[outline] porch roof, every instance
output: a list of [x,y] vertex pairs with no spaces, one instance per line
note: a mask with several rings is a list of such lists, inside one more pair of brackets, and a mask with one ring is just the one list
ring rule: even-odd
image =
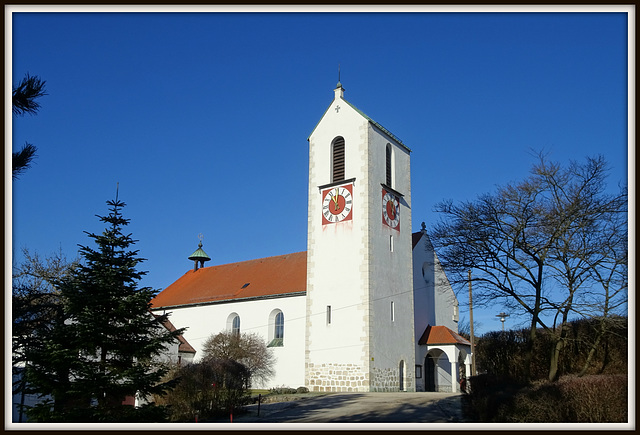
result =
[[457,333],[445,326],[434,326],[428,325],[418,342],[419,345],[432,345],[455,344],[471,345],[471,343]]

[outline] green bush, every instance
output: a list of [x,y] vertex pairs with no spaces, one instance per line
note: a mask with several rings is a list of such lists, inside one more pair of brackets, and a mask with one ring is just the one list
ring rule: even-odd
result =
[[296,394],[297,390],[293,388],[282,386],[280,387],[274,387],[269,390],[271,395],[279,395]]

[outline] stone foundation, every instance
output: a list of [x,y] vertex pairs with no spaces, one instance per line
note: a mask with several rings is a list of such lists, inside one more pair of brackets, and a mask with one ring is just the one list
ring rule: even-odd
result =
[[[387,368],[383,369],[377,368],[372,368],[372,383],[371,392],[394,392],[401,391],[400,386],[399,371],[396,369]],[[404,381],[405,385],[405,391],[414,391],[413,378],[408,376]]]
[[310,391],[331,392],[366,392],[370,391],[369,382],[369,374],[364,372],[363,368],[354,364],[341,364],[325,363],[319,364],[309,363],[307,367],[307,387]]

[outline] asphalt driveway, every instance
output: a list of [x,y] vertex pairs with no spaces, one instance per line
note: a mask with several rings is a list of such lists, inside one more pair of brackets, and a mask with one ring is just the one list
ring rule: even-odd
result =
[[431,423],[464,422],[461,410],[461,393],[435,393],[423,392],[415,393],[403,392],[401,393],[336,393],[288,402],[261,404],[259,416],[257,404],[249,406],[246,414],[234,416],[233,423]]

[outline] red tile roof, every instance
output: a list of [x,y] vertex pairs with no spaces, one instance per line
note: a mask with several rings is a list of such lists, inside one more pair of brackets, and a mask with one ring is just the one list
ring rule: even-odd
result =
[[461,336],[452,330],[444,326],[434,326],[428,325],[418,343],[419,345],[458,344],[470,345],[471,343]]
[[215,266],[201,268],[196,271],[190,270],[159,294],[151,301],[152,309],[205,303],[282,295],[306,291],[307,252],[290,254]]
[[[182,335],[178,335],[176,338],[178,339],[179,343],[178,351],[181,352],[194,353],[195,355],[196,350],[190,345]],[[170,332],[176,331],[175,326],[168,319],[163,322],[163,326]],[[152,313],[155,318],[160,317]]]

